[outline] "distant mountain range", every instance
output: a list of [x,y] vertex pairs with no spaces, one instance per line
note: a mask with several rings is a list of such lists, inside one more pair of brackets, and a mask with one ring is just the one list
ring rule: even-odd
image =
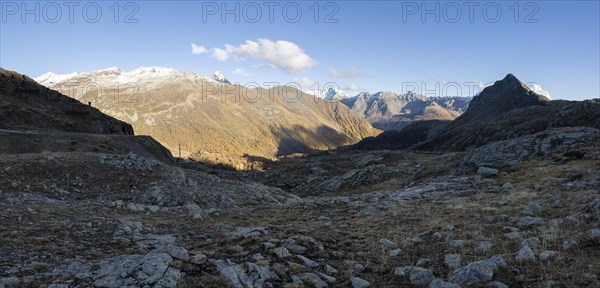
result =
[[491,86],[487,87],[473,99],[465,112],[453,121],[436,120],[426,121],[411,124],[400,131],[387,131],[376,137],[370,137],[352,146],[352,149],[365,150],[396,149],[408,149],[442,151],[464,151],[471,148],[481,146],[491,142],[509,139],[531,134],[553,128],[560,127],[582,126],[600,128],[600,101],[596,99],[581,101],[551,100],[545,96],[535,92],[512,74],[508,74],[504,79],[497,81]]
[[405,94],[397,94],[393,92],[384,91],[373,94],[366,92],[362,92],[357,95],[352,97],[337,89],[329,88],[321,97],[327,100],[338,100],[366,119],[376,128],[383,130],[400,130],[410,124],[417,121],[434,120],[453,120],[465,112],[471,100],[471,97],[448,97],[430,98],[410,91]]
[[277,87],[269,89],[255,88],[250,89],[230,83],[222,73],[217,72],[211,77],[160,67],[141,67],[128,73],[115,67],[97,71],[62,75],[48,73],[34,79],[40,83],[99,109],[103,112],[116,118],[132,124],[138,133],[151,135],[177,155],[182,149],[182,156],[210,157],[218,162],[224,158],[231,156],[253,155],[271,158],[275,156],[312,151],[316,149],[328,149],[355,143],[366,137],[376,135],[381,132],[374,128],[364,119],[340,103],[330,103],[289,87]]

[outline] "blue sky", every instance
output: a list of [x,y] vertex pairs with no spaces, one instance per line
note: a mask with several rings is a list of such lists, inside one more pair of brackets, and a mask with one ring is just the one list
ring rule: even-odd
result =
[[[525,82],[536,82],[554,98],[579,100],[600,97],[600,1],[479,2],[477,6],[468,6],[470,2],[356,1],[334,2],[243,2],[201,1],[103,2],[77,2],[72,11],[62,2],[34,2],[2,1],[0,37],[0,66],[35,77],[49,71],[57,73],[85,72],[115,66],[127,71],[143,66],[165,66],[209,76],[216,70],[222,71],[232,82],[249,83],[277,82],[283,84],[293,81],[309,86],[314,81],[322,87],[326,82],[333,82],[349,94],[365,91],[396,91],[417,90],[428,95],[472,94],[475,86],[492,82],[512,73]],[[192,43],[205,49],[197,49],[198,55],[192,53]],[[233,14],[222,15],[223,8],[233,10]],[[456,86],[460,87],[461,93],[453,92]],[[24,8],[34,11],[25,15]],[[319,11],[315,22],[317,6]]]

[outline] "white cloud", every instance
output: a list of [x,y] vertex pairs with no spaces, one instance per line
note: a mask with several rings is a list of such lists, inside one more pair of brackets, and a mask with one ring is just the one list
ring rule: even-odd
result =
[[231,45],[227,44],[222,48],[216,48],[212,49],[212,57],[220,61],[226,61],[232,58],[238,60],[243,60],[243,57],[248,57],[259,60],[266,61],[264,62],[287,72],[297,72],[306,70],[315,66],[317,62],[309,56],[296,44],[292,42],[282,40],[274,41],[264,38],[257,41],[248,40],[236,47]]
[[238,49],[232,45],[226,44],[223,49],[219,48],[214,48],[212,53],[212,57],[217,59],[219,61],[225,61],[229,59],[232,53],[233,53]]
[[273,64],[267,63],[260,63],[262,64],[253,65],[253,67],[263,68],[264,67],[272,69],[276,69],[276,68]]
[[200,55],[206,53],[208,53],[208,50],[203,46],[201,46],[193,43],[191,44],[192,50],[192,54],[196,55]]
[[353,83],[347,85],[341,88],[344,90],[346,90],[354,92],[360,92],[361,90],[361,88],[355,84]]
[[550,93],[546,90],[543,89],[539,84],[535,83],[529,85],[529,88],[536,93],[544,96],[548,98],[549,99],[551,99]]
[[336,78],[349,79],[353,79],[368,76],[363,72],[353,67],[352,69],[344,71],[338,70],[334,68],[330,68],[329,71],[330,75]]
[[245,69],[241,68],[237,68],[235,69],[234,69],[232,73],[236,75],[245,76],[250,76],[250,75]]

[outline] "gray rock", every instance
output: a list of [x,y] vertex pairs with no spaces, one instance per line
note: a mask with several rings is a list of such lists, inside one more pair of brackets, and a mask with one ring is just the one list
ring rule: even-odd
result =
[[423,242],[422,238],[421,237],[417,235],[418,236],[413,236],[415,237],[411,238],[411,241],[415,243],[419,243]]
[[384,238],[380,239],[379,239],[377,243],[386,247],[393,249],[397,247],[396,243],[393,242],[393,241],[386,239],[382,239]]
[[579,222],[578,215],[567,215],[569,216],[565,217],[565,219],[575,223]]
[[303,281],[304,281],[311,284],[311,287],[320,288],[324,288],[328,287],[328,284],[323,281],[317,274],[313,273],[304,273],[302,277]]
[[[49,288],[69,288],[69,285],[68,284],[56,283],[54,284],[52,284],[47,287]],[[2,287],[1,285],[0,288]]]
[[488,282],[487,287],[500,288],[509,288],[509,286],[501,282],[497,281],[493,281],[489,283]]
[[457,284],[449,282],[444,281],[444,280],[439,278],[435,278],[429,283],[428,288],[459,288],[461,287]]
[[266,259],[263,255],[259,253],[256,253],[252,255],[252,260],[257,261],[257,262],[260,261],[266,260]]
[[432,234],[433,239],[437,241],[439,241],[443,239],[443,236],[441,232],[437,231],[436,232]]
[[301,260],[305,266],[312,267],[312,268],[317,267],[320,265],[316,262],[306,257],[301,255],[297,255],[297,258]]
[[275,273],[264,267],[259,266],[254,263],[248,262],[244,264],[235,264],[228,260],[227,261],[221,260],[214,260],[210,259],[211,263],[216,266],[221,276],[228,279],[234,288],[257,287],[263,287],[266,281],[272,279],[278,280],[279,278]]
[[362,288],[370,286],[370,283],[367,281],[363,279],[356,277],[352,277],[351,279],[351,283],[353,288]]
[[451,240],[449,243],[450,246],[457,248],[463,247],[464,245],[464,240]]
[[145,212],[146,210],[146,206],[144,204],[136,203],[129,203],[126,207],[132,211],[137,212]]
[[173,288],[177,287],[177,280],[181,278],[181,274],[179,270],[171,267],[169,267],[162,277],[157,283],[154,287],[169,287]]
[[541,241],[536,237],[532,237],[530,238],[524,239],[521,241],[521,245],[523,246],[527,246],[535,248],[539,247],[541,245]]
[[518,231],[515,231],[511,232],[504,234],[505,237],[512,240],[517,239],[525,237],[524,236],[523,232]]
[[338,280],[334,277],[330,276],[323,273],[318,273],[319,276],[328,283],[332,284],[336,282]]
[[354,271],[359,272],[364,270],[365,268],[363,264],[359,263],[355,263],[351,268],[353,272]]
[[495,176],[499,175],[499,171],[496,169],[482,166],[480,167],[479,167],[477,171],[477,175],[486,176]]
[[208,258],[205,254],[201,253],[196,253],[194,256],[190,257],[189,261],[194,264],[201,264],[205,263],[208,259]]
[[486,252],[490,250],[494,245],[495,244],[491,241],[487,240],[480,240],[475,242],[475,249],[478,251],[482,252]]
[[327,264],[325,266],[325,271],[330,274],[337,274],[338,272],[338,270],[331,266]]
[[562,242],[562,246],[561,246],[563,250],[569,250],[577,246],[577,242],[574,240],[565,240]]
[[405,266],[401,267],[396,267],[394,270],[394,276],[402,278],[404,277],[408,277],[410,273],[414,267],[412,266]]
[[453,270],[459,268],[461,265],[462,258],[460,254],[446,254],[444,258],[444,262],[447,267]]
[[372,203],[371,203],[367,205],[357,213],[359,214],[357,215],[361,216],[374,215],[380,212],[380,210],[376,204]]
[[539,203],[535,202],[530,202],[522,211],[523,214],[528,215],[532,215],[537,212],[542,212],[545,210]]
[[276,247],[275,244],[274,244],[270,242],[262,242],[261,245],[264,249],[271,249]]
[[228,250],[239,254],[239,253],[243,253],[244,252],[244,248],[242,246],[238,245],[232,245],[234,246],[230,246]]
[[292,256],[292,255],[288,250],[287,248],[283,247],[276,247],[278,248],[273,248],[271,251],[280,258],[284,258]]
[[3,278],[0,278],[0,285],[3,285],[8,287],[13,286],[18,286],[21,282],[19,278],[15,277],[7,277]]
[[232,231],[225,233],[225,237],[226,236],[230,238],[237,238],[241,237],[246,238],[257,237],[268,234],[268,233],[264,228],[256,227],[242,227],[238,228],[234,231]]
[[192,217],[192,219],[199,220],[205,219],[204,218],[204,212],[197,204],[190,202],[189,202],[184,205],[184,209],[185,209],[188,211],[188,215]]
[[589,235],[593,238],[600,238],[600,229],[592,229],[589,231]]
[[491,280],[495,272],[500,268],[507,267],[507,264],[503,257],[499,255],[496,255],[491,258],[470,263],[462,268],[456,269],[450,279],[451,282],[457,283],[464,286],[468,286],[480,284]]
[[176,236],[169,234],[162,235],[150,234],[143,234],[145,235],[134,236],[134,239],[139,247],[145,249],[153,247],[157,248],[159,247],[163,247],[168,244],[174,244],[176,241]]
[[292,279],[292,283],[296,285],[303,286],[304,286],[304,282],[301,279],[301,278],[296,275],[292,275],[290,278]]
[[190,257],[188,252],[185,248],[173,245],[167,245],[165,248],[165,252],[167,253],[174,258],[177,259],[184,261],[189,261]]
[[397,257],[402,251],[402,250],[398,248],[399,249],[395,249],[389,252],[388,255],[391,257]]
[[420,267],[413,267],[413,268],[410,273],[409,277],[411,284],[415,285],[424,286],[428,285],[431,281],[435,278],[431,270],[422,268]]
[[539,256],[540,261],[547,261],[557,256],[558,254],[558,252],[557,251],[547,250],[540,253]]
[[421,258],[419,259],[418,259],[415,265],[415,266],[424,267],[428,267],[433,262],[432,259],[428,258]]
[[504,191],[509,191],[513,189],[513,185],[511,183],[507,182],[508,183],[504,183],[501,187]]
[[267,267],[263,267],[254,263],[246,262],[244,266],[251,280],[250,281],[246,280],[245,283],[246,287],[263,287],[266,281],[272,279],[277,280],[281,279],[272,271]]
[[91,273],[92,264],[88,262],[74,261],[66,266],[65,268],[55,269],[53,271],[54,274],[68,275],[73,276],[79,279],[88,278],[92,277],[92,271]]
[[543,239],[548,242],[550,242],[554,241],[556,237],[555,236],[553,233],[549,232],[541,235],[542,239]]
[[532,249],[528,246],[523,246],[517,253],[515,259],[520,262],[532,262],[536,260],[536,257]]
[[301,245],[293,244],[295,245],[287,245],[286,247],[291,253],[296,254],[304,254],[307,250],[307,248]]
[[528,216],[520,218],[517,224],[520,227],[527,227],[543,225],[544,224],[544,220],[540,218]]
[[181,276],[178,269],[168,268],[173,259],[166,253],[157,251],[153,251],[145,255],[124,255],[116,256],[99,264],[99,269],[93,274],[94,286],[105,287],[139,286],[150,285],[161,285],[164,287],[175,287],[177,281]]

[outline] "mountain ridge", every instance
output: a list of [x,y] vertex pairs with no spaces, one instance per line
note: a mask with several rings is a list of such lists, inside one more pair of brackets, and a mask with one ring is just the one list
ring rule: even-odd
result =
[[191,73],[168,68],[154,68],[150,67],[123,73],[118,71],[114,73],[92,72],[80,73],[64,82],[59,82],[50,86],[56,88],[67,84],[76,87],[85,87],[92,85],[101,89],[90,89],[86,92],[66,91],[67,95],[91,104],[107,114],[130,123],[141,133],[151,135],[177,155],[182,151],[183,156],[193,155],[222,160],[230,156],[240,157],[246,154],[270,158],[290,153],[303,153],[334,148],[358,142],[365,137],[376,135],[380,132],[344,105],[336,102],[328,102],[290,87],[248,88],[235,84],[222,83],[214,79]]

